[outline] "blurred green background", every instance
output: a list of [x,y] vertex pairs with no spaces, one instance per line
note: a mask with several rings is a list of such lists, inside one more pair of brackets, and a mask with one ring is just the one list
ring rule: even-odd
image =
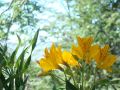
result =
[[[39,67],[36,63],[36,61],[40,59],[43,55],[44,48],[46,47],[50,47],[52,42],[53,42],[58,45],[58,44],[62,45],[62,47],[66,49],[70,49],[72,43],[76,43],[76,36],[93,36],[95,40],[95,43],[98,43],[102,45],[105,44],[109,44],[111,48],[111,52],[119,57],[120,53],[120,0],[0,0],[0,42],[3,46],[7,44],[8,48],[8,53],[10,53],[14,50],[18,43],[17,36],[18,35],[21,39],[22,43],[18,53],[21,53],[24,47],[29,44],[35,33],[39,28],[39,33],[38,37],[37,44],[34,51],[33,50],[32,61],[30,67],[28,71],[29,77],[27,85],[28,90],[53,90],[54,86],[53,82],[50,77],[47,77],[43,79],[37,77],[38,72],[40,71]],[[120,68],[120,64],[119,58],[115,67]]]

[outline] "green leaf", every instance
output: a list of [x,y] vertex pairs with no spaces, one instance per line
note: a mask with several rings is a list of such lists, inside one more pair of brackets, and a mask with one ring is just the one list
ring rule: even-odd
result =
[[70,81],[66,80],[66,90],[78,90]]
[[116,84],[120,83],[120,78],[115,78],[110,81],[111,84]]
[[24,73],[28,68],[28,67],[30,64],[31,59],[31,55],[30,55],[25,63],[24,68]]
[[3,84],[0,78],[0,90],[3,90]]
[[10,64],[14,65],[13,64],[15,63],[16,55],[20,46],[21,42],[21,40],[19,36],[17,34],[17,36],[19,43],[16,48],[13,52],[10,58]]
[[21,44],[21,40],[18,34],[17,37],[19,42],[18,46],[22,45]]
[[[0,55],[2,55],[2,58],[4,54],[5,56],[7,49],[7,44],[4,46],[0,44]],[[0,57],[0,59],[1,59],[1,58]]]
[[26,83],[28,79],[28,76],[26,76],[23,82],[23,90],[25,90]]
[[12,64],[12,66],[15,62],[17,52],[19,48],[19,46],[17,46],[15,50],[13,52],[10,58],[10,64]]
[[[6,90],[7,90],[8,87],[6,81],[5,77],[2,73],[0,76],[1,83],[5,89]],[[1,90],[1,89],[0,88],[0,90]]]
[[24,58],[26,50],[29,49],[27,48],[29,47],[25,48],[18,58],[17,62],[16,63],[17,68],[18,67],[16,72],[17,74],[21,74],[23,71]]
[[98,87],[100,84],[100,86],[104,86],[110,82],[110,80],[106,79],[101,79],[97,80],[95,84],[94,84],[92,88]]
[[33,51],[36,45],[37,40],[39,32],[39,29],[38,29],[34,36],[33,40],[31,42],[32,47],[32,51]]
[[7,49],[7,43],[4,47],[4,55],[6,53]]

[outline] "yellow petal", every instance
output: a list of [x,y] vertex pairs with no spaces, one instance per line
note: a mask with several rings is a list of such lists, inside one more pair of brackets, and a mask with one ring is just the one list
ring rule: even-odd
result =
[[109,45],[105,45],[102,49],[101,47],[101,58],[104,58],[109,52],[109,47],[110,49]]
[[99,51],[94,57],[94,61],[95,60],[97,65],[99,65],[101,62],[101,56],[100,58],[101,55]]
[[82,50],[83,55],[85,55],[89,49],[92,43],[93,39],[92,37],[80,38],[82,37],[77,37],[78,44],[79,46]]
[[74,46],[76,45],[72,45],[72,54],[77,56],[79,59],[83,59],[83,53],[81,47],[77,46],[79,47]]
[[48,49],[46,47],[44,51],[45,53],[45,57],[48,57],[49,55]]
[[41,59],[38,63],[40,67],[41,67],[44,72],[49,72],[47,71],[51,70],[49,67],[48,63],[44,61],[46,60],[45,59]]
[[61,46],[58,46],[57,51],[59,54],[59,55],[63,55],[62,54]]
[[78,65],[78,62],[75,60],[70,52],[64,51],[62,55],[63,59],[65,62],[66,63],[71,66],[75,66]]
[[84,48],[84,40],[83,42],[84,39],[80,37],[77,37],[77,41],[79,46],[82,48]]
[[98,68],[102,63],[103,65],[103,62],[108,54],[109,54],[109,45],[105,45],[104,47],[100,49],[100,52],[98,52],[96,57],[95,57],[97,65],[98,63]]
[[84,38],[84,42],[83,40],[84,44],[84,48],[87,50],[84,51],[88,51],[93,41],[93,38],[92,37],[91,37]]
[[52,43],[52,45],[50,49],[50,53],[53,54],[55,53],[56,49],[54,43]]
[[59,66],[55,63],[51,62],[51,60],[47,59],[41,59],[39,62],[40,67],[42,68],[44,72],[47,72],[51,70],[58,69],[59,69]]
[[56,48],[54,44],[55,43],[53,43],[50,49],[50,54],[49,58],[54,59],[52,60],[56,60],[56,55],[57,53]]
[[101,68],[106,68],[111,67],[116,60],[116,56],[114,55],[110,55],[106,56],[106,57],[102,63]]
[[90,57],[90,58],[94,59],[99,58],[100,49],[99,45],[94,45],[92,46],[91,46],[89,51]]

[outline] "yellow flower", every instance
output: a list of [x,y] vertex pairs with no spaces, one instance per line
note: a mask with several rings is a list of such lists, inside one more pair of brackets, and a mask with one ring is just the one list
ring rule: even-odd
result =
[[102,49],[101,47],[100,50],[98,54],[97,55],[95,61],[96,59],[97,66],[98,68],[108,70],[106,71],[111,71],[111,67],[116,60],[116,56],[109,53],[109,45],[105,45]]
[[70,66],[74,66],[78,65],[78,63],[73,57],[71,53],[66,51],[62,52],[61,49],[60,45],[58,48],[56,47],[55,46],[53,43],[50,49],[50,53],[46,47],[44,52],[45,52],[44,58],[40,59],[40,61],[38,61],[38,63],[43,70],[43,72],[47,72],[52,70],[59,69],[61,70],[62,68],[60,65],[62,64],[68,66],[69,65]]
[[93,39],[92,37],[88,37],[84,38],[79,37],[77,38],[78,44],[78,46],[73,45],[72,48],[72,54],[77,56],[79,59],[87,61],[85,62],[88,63],[96,56],[96,55],[99,50],[99,46],[97,45],[95,45],[91,46]]
[[62,68],[58,65],[62,63],[63,63],[62,58],[62,53],[60,47],[56,48],[54,44],[53,43],[50,49],[50,53],[46,47],[45,49],[45,53],[44,58],[41,58],[39,62],[38,60],[38,63],[43,70],[45,72],[46,72],[57,69],[61,69]]

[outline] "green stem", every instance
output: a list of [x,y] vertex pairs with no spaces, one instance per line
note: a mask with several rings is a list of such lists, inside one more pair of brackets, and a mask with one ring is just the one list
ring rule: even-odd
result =
[[82,90],[84,90],[84,71],[85,63],[83,61],[82,66],[83,64],[82,71],[82,76],[81,74],[82,80],[80,81],[82,81],[81,85],[82,83]]
[[74,75],[72,69],[70,68],[71,73],[73,81],[75,86],[78,87],[77,83],[76,83]]
[[93,84],[94,88],[95,89],[96,77],[96,70],[97,70],[95,66],[94,71],[94,86]]
[[83,90],[83,71],[82,74],[82,79],[81,82],[82,80],[81,86],[82,84],[82,90]]
[[65,71],[62,72],[64,72],[65,80],[66,82],[67,78]]

